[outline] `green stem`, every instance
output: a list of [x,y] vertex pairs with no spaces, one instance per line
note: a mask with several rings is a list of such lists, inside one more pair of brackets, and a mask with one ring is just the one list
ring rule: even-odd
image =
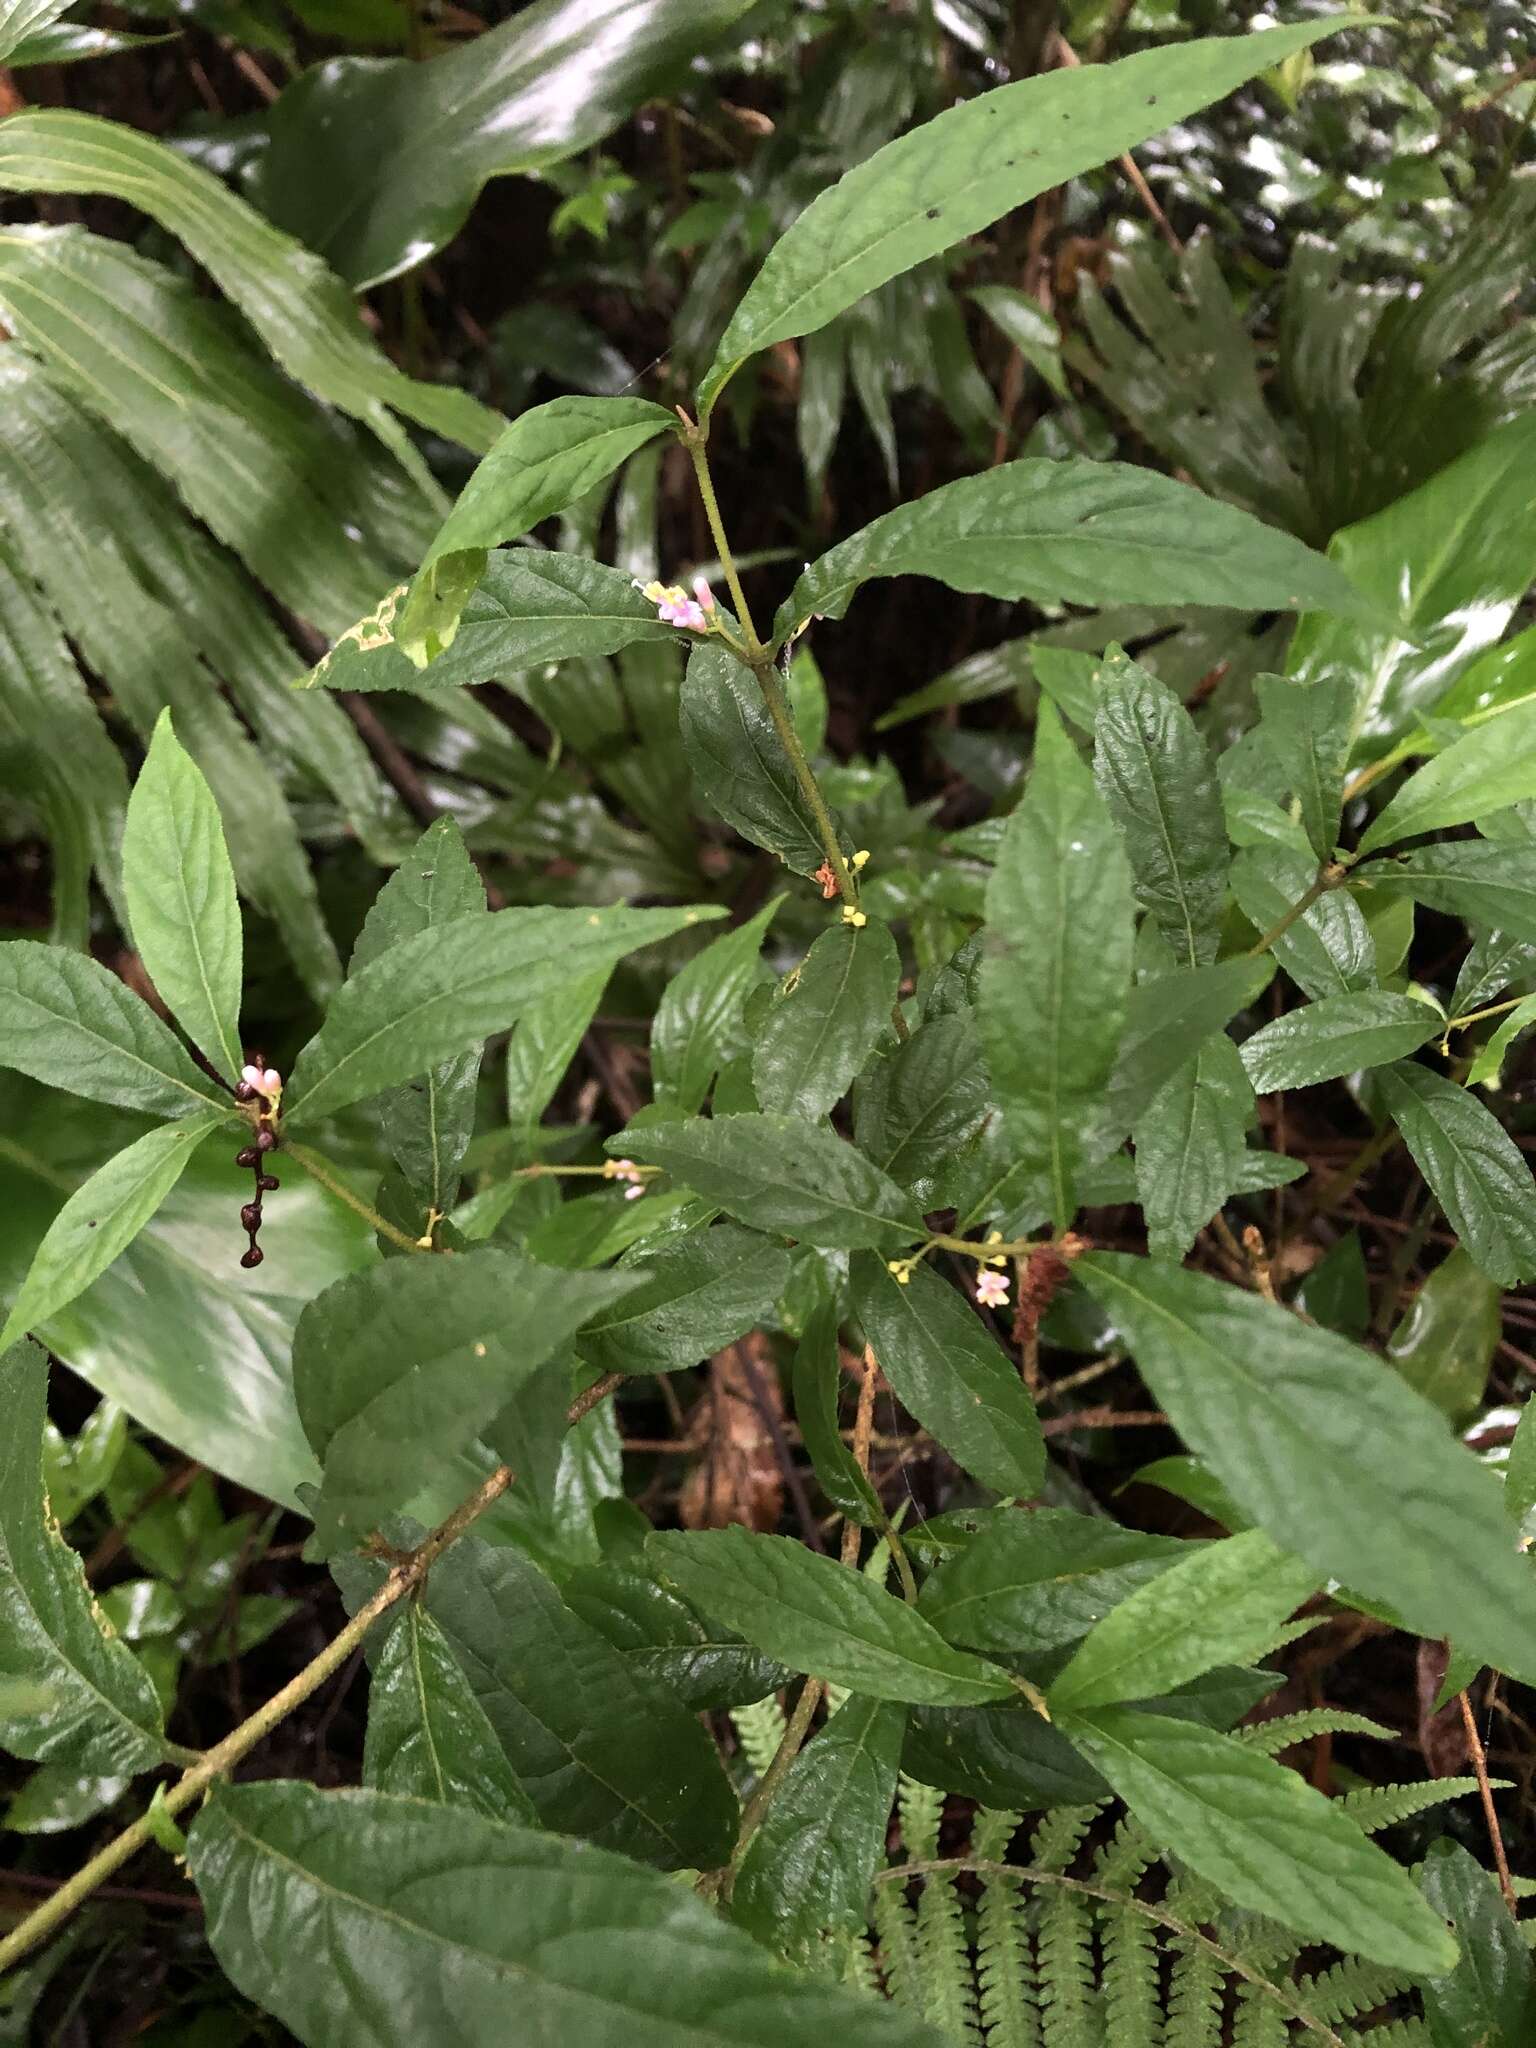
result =
[[1452,1031],[1461,1031],[1474,1024],[1505,1013],[1517,1007],[1528,998],[1517,996],[1483,1008],[1451,1018],[1446,1022],[1444,1034],[1447,1038]]
[[1246,957],[1257,957],[1269,950],[1322,896],[1340,884],[1345,878],[1348,869],[1343,861],[1325,863],[1304,895],[1290,906],[1281,919],[1250,948]]
[[809,1732],[811,1721],[825,1691],[824,1682],[818,1678],[806,1677],[795,1708],[771,1763],[744,1809],[737,1841],[723,1890],[728,1898],[733,1879],[748,1845]]
[[430,1251],[430,1245],[424,1245],[391,1223],[347,1186],[330,1163],[309,1148],[295,1144],[285,1139],[281,1149],[330,1193],[364,1219],[380,1234],[399,1249],[416,1252]]
[[1417,742],[1406,739],[1375,762],[1361,770],[1347,782],[1342,793],[1342,801],[1347,804],[1387,774],[1414,756],[1417,750]]

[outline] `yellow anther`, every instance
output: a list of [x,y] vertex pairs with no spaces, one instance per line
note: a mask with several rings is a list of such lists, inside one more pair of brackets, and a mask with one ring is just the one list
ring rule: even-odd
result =
[[845,905],[842,912],[842,921],[855,929],[863,929],[868,923],[866,914],[852,906]]
[[887,1269],[900,1285],[906,1286],[910,1284],[913,1262],[909,1260],[894,1260],[888,1262]]
[[868,849],[860,849],[853,854],[850,865],[856,872],[862,869],[870,859],[870,853]]

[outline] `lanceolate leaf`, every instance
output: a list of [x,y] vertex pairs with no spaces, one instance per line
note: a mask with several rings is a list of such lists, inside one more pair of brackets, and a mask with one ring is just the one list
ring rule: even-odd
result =
[[727,1223],[691,1233],[617,1269],[630,1288],[619,1300],[594,1312],[582,1332],[581,1355],[602,1371],[663,1372],[692,1367],[768,1319],[790,1276],[789,1255],[777,1241]]
[[1230,859],[1222,804],[1210,751],[1181,702],[1165,684],[1113,647],[1103,656],[1095,731],[1095,774],[1098,787],[1124,840],[1139,898],[1184,965],[1200,964],[1215,959]]
[[132,1241],[179,1178],[198,1145],[222,1120],[218,1112],[210,1111],[175,1124],[153,1129],[102,1166],[66,1202],[48,1227],[0,1335],[0,1351],[27,1330],[41,1324],[82,1293]]
[[879,1699],[960,1705],[1007,1697],[1014,1690],[1007,1673],[983,1659],[951,1648],[911,1607],[858,1574],[792,1540],[756,1534],[739,1526],[717,1531],[656,1533],[647,1548],[661,1576],[707,1613],[711,1613],[789,1668],[819,1676]]
[[[42,1441],[48,1368],[45,1353],[28,1341],[0,1356],[0,1392],[7,1424],[0,1434],[0,1744],[17,1756],[63,1764],[86,1775],[117,1775],[149,1769],[163,1760],[160,1710],[153,1686],[130,1650],[109,1632],[92,1599],[78,1559],[47,1512],[42,1479]],[[28,1685],[41,1690],[36,1704],[6,1704],[9,1688]]]
[[800,630],[812,616],[840,618],[860,585],[873,578],[907,575],[930,576],[957,590],[1048,603],[1226,606],[1378,616],[1332,564],[1277,528],[1149,470],[1109,462],[1028,460],[1008,463],[946,485],[885,515],[812,564],[800,577],[775,622],[781,634]]
[[179,1117],[191,1110],[227,1109],[227,1101],[199,1071],[169,1029],[126,985],[92,959],[29,940],[0,944],[0,1063],[78,1095],[163,1117]]
[[1309,682],[1273,676],[1259,677],[1255,686],[1262,713],[1261,730],[1272,739],[1274,753],[1283,766],[1299,804],[1309,844],[1322,861],[1331,858],[1336,845],[1355,697],[1354,678],[1330,673]]
[[1502,1019],[1478,1052],[1467,1075],[1467,1085],[1497,1088],[1500,1084],[1503,1063],[1514,1041],[1536,1024],[1536,996],[1527,996]]
[[1074,1182],[1087,1124],[1114,1064],[1130,988],[1133,915],[1130,874],[1115,827],[1054,713],[1041,708],[1035,764],[1025,796],[1009,821],[987,897],[989,939],[997,949],[984,963],[980,983],[980,1018],[990,1069],[1019,1164],[1046,1174],[1056,1221],[1065,1227],[1075,1208]]
[[1456,1425],[1464,1424],[1479,1410],[1502,1331],[1502,1296],[1498,1287],[1458,1245],[1421,1285],[1388,1341],[1387,1354],[1399,1374]]
[[1253,1529],[1199,1549],[1129,1595],[1094,1627],[1049,1688],[1051,1709],[1087,1710],[1167,1693],[1221,1663],[1241,1664],[1267,1652],[1278,1629],[1320,1583],[1317,1569],[1280,1549],[1262,1531]]
[[759,959],[763,938],[784,898],[777,896],[745,924],[714,939],[672,978],[662,995],[651,1027],[651,1074],[657,1104],[684,1117],[701,1109],[717,1070],[734,1044],[746,995],[768,972]]
[[784,339],[812,333],[878,286],[984,228],[1025,201],[1120,154],[1328,32],[1333,22],[1163,49],[1083,71],[1057,70],[979,96],[880,149],[812,203],[779,242],[728,323],[699,393],[701,410],[707,415],[721,387],[747,357]]
[[1359,844],[1363,854],[1423,833],[1465,823],[1473,818],[1536,796],[1536,700],[1519,705],[1471,731],[1412,773],[1394,797],[1375,818]]
[[863,1930],[871,1881],[881,1862],[897,1780],[906,1711],[899,1705],[856,1696],[847,1700],[796,1759],[752,1839],[738,1871],[732,1899],[732,1918],[774,1947],[790,1953],[810,1948],[820,1930]]
[[878,1526],[884,1519],[883,1511],[868,1478],[839,1432],[839,1396],[842,1378],[836,1309],[825,1302],[810,1318],[797,1350],[793,1374],[794,1414],[822,1490],[841,1513],[864,1526]]
[[611,1151],[664,1167],[671,1175],[741,1220],[829,1248],[904,1247],[922,1234],[922,1222],[909,1197],[856,1150],[824,1127],[793,1117],[745,1113],[726,1117],[633,1125],[608,1143]]
[[201,772],[176,739],[168,712],[162,712],[127,810],[123,842],[124,887],[134,942],[157,991],[193,1042],[233,1083],[242,1065],[238,1027],[243,963],[242,929],[233,875],[215,800]]
[[[516,1985],[517,2027],[527,2038],[605,2048],[778,2048],[788,2038],[835,2039],[846,2048],[941,2048],[942,2037],[916,2017],[785,1970],[747,1935],[728,1926],[684,1887],[592,1846],[369,1791],[322,1792],[294,1782],[222,1787],[193,1824],[191,1870],[207,1906],[209,1940],[229,1978],[315,2048],[338,2048],[367,2039],[379,2048],[419,2048],[450,2010],[457,2039],[482,2048],[507,2036],[509,1985]],[[337,1956],[366,1957],[366,1969],[337,1968]]]
[[1111,1707],[1063,1720],[1066,1732],[1100,1770],[1162,1850],[1179,1858],[1235,1904],[1269,1916],[1299,1932],[1417,1976],[1452,1964],[1456,1945],[1437,1916],[1426,1909],[1406,1871],[1369,1840],[1339,1806],[1321,1796],[1302,1776],[1227,1736],[1187,1721]]
[[619,1651],[627,1665],[663,1687],[691,1711],[704,1712],[760,1699],[788,1680],[784,1668],[746,1644],[738,1635],[703,1617],[675,1591],[644,1571],[643,1556],[626,1554],[624,1565],[606,1561],[567,1572],[560,1582],[563,1598],[579,1617]]
[[1252,1295],[1208,1277],[1120,1254],[1092,1252],[1073,1269],[1120,1329],[1144,1379],[1190,1449],[1221,1480],[1241,1508],[1280,1545],[1364,1594],[1389,1602],[1411,1628],[1431,1637],[1450,1636],[1501,1670],[1536,1671],[1536,1582],[1509,1545],[1496,1482],[1450,1437],[1443,1417],[1360,1348]]
[[425,1799],[471,1811],[495,1820],[536,1825],[536,1816],[468,1682],[435,1622],[417,1601],[406,1601],[399,1607],[375,1656],[371,1675],[363,1766],[363,1783],[373,1790]]
[[1242,1186],[1247,1155],[1245,1133],[1255,1111],[1254,1092],[1236,1045],[1218,1032],[1163,1085],[1136,1123],[1133,1131],[1137,1188],[1147,1225],[1149,1247],[1155,1257],[1181,1259],[1229,1196]]
[[511,1400],[537,1367],[567,1344],[584,1318],[635,1286],[624,1273],[585,1276],[578,1289],[560,1268],[542,1268],[509,1249],[487,1248],[450,1257],[412,1256],[389,1260],[338,1282],[311,1302],[300,1317],[294,1334],[294,1382],[301,1420],[325,1472],[316,1519],[326,1542],[360,1542],[386,1513],[403,1505],[424,1484],[436,1479]]
[[1035,1410],[1018,1372],[990,1335],[980,1317],[953,1288],[924,1265],[915,1266],[904,1286],[879,1256],[863,1252],[851,1264],[852,1303],[889,1383],[899,1399],[969,1473],[1000,1494],[1029,1497],[1038,1489],[1044,1474],[1044,1447]]
[[880,1032],[889,1028],[900,975],[900,959],[888,925],[873,919],[860,929],[842,923],[823,933],[777,995],[757,1033],[752,1066],[754,1091],[764,1111],[790,1113],[815,1121],[828,1113],[866,1062]]
[[1255,1090],[1263,1094],[1312,1085],[1402,1058],[1442,1030],[1445,1019],[1422,1000],[1378,990],[1363,990],[1327,997],[1278,1017],[1244,1042],[1240,1055]]
[[1118,1051],[1102,1102],[1095,1153],[1103,1157],[1138,1122],[1161,1090],[1183,1066],[1192,1052],[1222,1028],[1238,1010],[1255,1001],[1272,976],[1272,964],[1267,958],[1249,959],[1239,957],[1196,968],[1184,968],[1139,982],[1131,992]]
[[0,63],[7,62],[28,38],[45,29],[65,11],[71,0],[4,0],[0,7]]
[[923,1206],[933,1206],[951,1168],[981,1128],[992,1108],[990,1082],[973,1014],[967,1011],[928,1017],[888,1058],[870,1064],[859,1080],[855,1097],[855,1134],[861,1150],[894,1179],[911,1190]]
[[1512,1286],[1536,1274],[1536,1181],[1520,1150],[1484,1104],[1465,1089],[1417,1064],[1405,1061],[1383,1070],[1375,1079],[1382,1100],[1470,1256],[1498,1285]]
[[694,780],[705,803],[746,838],[767,849],[797,873],[812,874],[826,858],[815,820],[798,785],[755,678],[741,663],[718,646],[698,645],[690,655],[680,701],[682,743]]
[[1513,939],[1536,943],[1536,846],[1506,845],[1481,838],[1426,847],[1401,860],[1372,862],[1356,871],[1354,884],[1376,892],[1406,896],[1444,913],[1501,930]]
[[285,1122],[314,1120],[416,1075],[513,1023],[526,1007],[573,979],[612,965],[625,954],[720,913],[707,905],[677,910],[559,909],[542,907],[509,910],[425,930],[390,947],[337,991],[320,1031],[299,1055],[284,1099]]
[[[1315,999],[1373,986],[1378,978],[1376,947],[1359,902],[1345,890],[1326,891],[1272,943],[1271,952],[1299,988]],[[1245,848],[1234,861],[1231,874],[1233,892],[1243,912],[1261,937],[1276,928],[1316,880],[1316,865],[1287,848],[1269,845]]]
[[1455,1968],[1424,1983],[1422,1992],[1432,2048],[1461,2048],[1465,2042],[1483,2042],[1487,2048],[1511,2048],[1536,2034],[1536,1969],[1521,1930],[1508,1911],[1495,1878],[1459,1843],[1446,1836],[1429,1847],[1420,1881],[1425,1897],[1436,1913],[1453,1927],[1461,1952]]

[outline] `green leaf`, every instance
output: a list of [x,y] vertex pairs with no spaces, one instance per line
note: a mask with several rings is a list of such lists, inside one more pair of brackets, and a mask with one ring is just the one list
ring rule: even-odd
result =
[[1094,1252],[1077,1260],[1073,1271],[1113,1320],[1153,1394],[1189,1448],[1225,1486],[1251,1521],[1318,1570],[1392,1606],[1420,1635],[1455,1638],[1499,1669],[1536,1670],[1536,1583],[1509,1545],[1496,1482],[1449,1434],[1443,1417],[1365,1351],[1331,1333],[1308,1326],[1282,1308],[1208,1277],[1120,1254]]
[[1511,1917],[1495,1881],[1460,1844],[1446,1837],[1435,1842],[1427,1852],[1420,1882],[1426,1900],[1454,1934],[1461,1952],[1454,1969],[1421,1984],[1426,2020],[1433,2048],[1463,2048],[1475,2042],[1482,2048],[1516,2048],[1536,2036],[1536,1971],[1522,1930]]
[[840,1433],[839,1406],[842,1372],[836,1306],[823,1302],[809,1320],[796,1352],[792,1385],[795,1418],[818,1481],[831,1504],[846,1517],[866,1527],[882,1526],[886,1517],[873,1487]]
[[1026,201],[1115,157],[1222,96],[1338,25],[1330,22],[1229,39],[1201,40],[1078,71],[1054,71],[982,94],[879,149],[812,202],[778,242],[727,324],[698,395],[706,418],[721,388],[746,358],[783,340],[813,333],[880,285],[981,230]]
[[707,1622],[686,1601],[643,1571],[643,1555],[626,1553],[624,1566],[608,1561],[567,1571],[561,1583],[563,1597],[576,1614],[622,1654],[627,1664],[674,1695],[690,1712],[706,1712],[760,1699],[787,1681],[785,1669],[713,1622]]
[[1503,1018],[1484,1044],[1480,1047],[1467,1074],[1466,1086],[1500,1087],[1503,1063],[1514,1041],[1536,1023],[1536,995],[1525,997]]
[[1095,734],[1095,782],[1124,840],[1141,906],[1148,911],[1182,964],[1197,965],[1215,959],[1230,861],[1223,808],[1210,751],[1179,698],[1163,683],[1112,645],[1101,660]]
[[1481,815],[1536,796],[1536,700],[1514,707],[1470,731],[1412,773],[1364,834],[1358,851],[1368,853],[1423,833],[1462,824]]
[[65,1203],[47,1228],[0,1334],[0,1352],[28,1330],[45,1322],[81,1294],[129,1245],[178,1180],[198,1145],[223,1120],[219,1112],[208,1112],[175,1124],[154,1128],[98,1169]]
[[453,643],[464,606],[485,571],[487,550],[517,538],[586,494],[642,446],[676,425],[675,415],[641,399],[565,396],[528,410],[508,426],[474,472],[434,540],[392,627],[394,643],[421,669]]
[[[942,2048],[942,2037],[915,2017],[789,1971],[678,1885],[599,1848],[372,1791],[321,1792],[305,1784],[279,1781],[221,1788],[200,1813],[190,1833],[191,1871],[206,1904],[209,1942],[230,1980],[314,2048],[418,2048],[451,2012],[454,2038],[468,2048],[491,2048],[508,2040],[509,1986],[516,1985],[516,2028],[529,2039],[600,2048],[779,2048],[789,2038],[836,2038],[843,2048]],[[365,1959],[357,1968],[337,1966],[338,1956]]]
[[1236,1012],[1255,1002],[1273,976],[1271,960],[1236,958],[1196,968],[1182,968],[1139,982],[1131,992],[1117,1055],[1102,1102],[1094,1154],[1104,1157],[1145,1114],[1159,1093],[1189,1059],[1191,1051],[1220,1031]]
[[913,575],[933,577],[955,590],[1035,603],[1186,605],[1323,612],[1376,619],[1380,608],[1361,597],[1329,561],[1278,529],[1158,473],[1112,462],[1032,459],[1010,462],[945,485],[887,513],[810,565],[801,575],[775,621],[780,637],[799,632],[812,617],[841,618],[860,585],[874,578]]
[[127,809],[122,849],[124,889],[133,938],[153,985],[192,1041],[233,1083],[243,1066],[238,1026],[243,972],[242,928],[234,881],[217,805],[202,773],[177,741],[168,711],[162,712]]
[[[1374,986],[1378,979],[1377,951],[1370,926],[1354,895],[1336,888],[1325,892],[1271,944],[1271,953],[1303,992],[1315,1000]],[[1237,902],[1259,936],[1272,931],[1316,881],[1315,864],[1284,847],[1270,845],[1247,848],[1235,858],[1230,876]]]
[[854,1100],[855,1134],[860,1150],[893,1179],[910,1190],[923,1209],[940,1206],[936,1198],[958,1156],[974,1141],[992,1107],[990,1081],[973,1017],[967,1012],[930,1016],[886,1058],[870,1065],[859,1078]]
[[997,1345],[982,1320],[957,1291],[923,1264],[916,1265],[903,1285],[880,1257],[865,1252],[852,1260],[850,1274],[852,1306],[897,1398],[971,1475],[1000,1494],[1032,1497],[1044,1478],[1045,1456],[1038,1417],[1017,1369]]
[[1265,1654],[1288,1617],[1319,1585],[1317,1569],[1276,1546],[1261,1530],[1250,1530],[1200,1548],[1125,1597],[1096,1624],[1048,1688],[1052,1712],[1089,1710],[1167,1693],[1222,1663],[1244,1663]]
[[584,1838],[583,1850],[611,1848],[666,1868],[713,1868],[728,1857],[738,1824],[737,1806],[710,1736],[672,1691],[651,1679],[566,1606],[547,1577],[520,1552],[467,1537],[435,1565],[427,1602],[546,1828]]
[[428,61],[348,55],[311,68],[295,79],[268,112],[272,139],[260,165],[261,204],[276,222],[323,255],[355,289],[377,284],[423,262],[458,233],[487,179],[539,170],[594,145],[648,99],[667,95],[696,52],[713,42],[743,13],[745,0],[547,0],[479,33],[476,48],[451,46]]
[[1158,1846],[1212,1884],[1226,1901],[1277,1920],[1298,1932],[1416,1976],[1453,1964],[1455,1945],[1437,1916],[1427,1910],[1406,1871],[1369,1840],[1345,1813],[1295,1773],[1238,1741],[1190,1722],[1109,1706],[1090,1715],[1063,1717],[1065,1731],[1105,1776]]
[[[422,1209],[446,1213],[456,1200],[463,1161],[473,1130],[481,1052],[476,1044],[390,1092],[381,1106],[385,1139]],[[464,918],[484,918],[487,914],[484,886],[453,819],[444,817],[430,825],[378,893],[354,944],[348,971],[356,975],[399,942]]]
[[900,958],[888,925],[873,920],[859,929],[842,923],[820,934],[799,966],[780,987],[755,1033],[752,1067],[754,1091],[763,1110],[819,1121],[842,1097],[867,1060],[881,1032],[889,1029],[900,977]]
[[882,1861],[895,1791],[906,1715],[901,1705],[851,1696],[795,1760],[751,1840],[736,1875],[731,1916],[768,1945],[791,1955],[810,1951],[821,1931],[861,1932],[866,1924],[871,1881]]
[[361,691],[437,689],[480,683],[566,659],[603,657],[632,644],[676,642],[677,630],[659,620],[655,606],[641,596],[629,575],[584,557],[523,546],[493,550],[459,617],[452,648],[435,657],[424,677],[396,640],[395,631],[409,584],[400,584],[344,633],[304,680],[303,687]]
[[1536,415],[1528,413],[1494,429],[1412,491],[1333,537],[1328,553],[1356,589],[1375,600],[1379,613],[1402,618],[1398,629],[1314,613],[1301,620],[1286,663],[1292,675],[1305,683],[1330,675],[1348,677],[1357,687],[1350,737],[1358,748],[1376,758],[1436,707],[1464,669],[1502,637],[1536,570],[1536,544],[1528,521],[1530,469],[1536,445]]
[[1149,1248],[1155,1258],[1183,1259],[1201,1230],[1242,1184],[1247,1156],[1245,1134],[1254,1113],[1254,1092],[1235,1044],[1225,1035],[1214,1035],[1161,1088],[1133,1128],[1137,1190],[1147,1226]]
[[1014,1690],[1008,1674],[985,1660],[951,1648],[910,1606],[858,1574],[788,1538],[761,1535],[736,1526],[707,1532],[661,1532],[650,1537],[646,1548],[661,1578],[783,1664],[880,1699],[958,1706],[1007,1697]]
[[537,1825],[533,1806],[515,1776],[480,1705],[435,1622],[416,1601],[408,1600],[397,1610],[376,1652],[371,1675],[362,1780],[372,1790],[424,1799],[468,1810],[493,1820]]
[[1243,1043],[1240,1056],[1255,1091],[1262,1094],[1309,1086],[1400,1059],[1440,1032],[1445,1019],[1423,1000],[1377,990],[1359,990],[1323,998],[1275,1018]]
[[909,1197],[856,1150],[823,1127],[797,1118],[746,1112],[710,1120],[700,1118],[633,1125],[608,1142],[609,1151],[661,1166],[704,1198],[744,1221],[828,1248],[902,1248],[923,1234],[923,1223]]
[[1520,1527],[1536,1504],[1536,1404],[1528,1399],[1522,1404],[1515,1434],[1510,1447],[1505,1478],[1505,1507],[1511,1519]]
[[691,1368],[769,1319],[790,1278],[789,1255],[779,1242],[733,1225],[721,1223],[627,1261],[616,1273],[629,1282],[629,1290],[617,1302],[600,1308],[584,1326],[579,1348],[584,1358],[600,1371],[663,1372]]
[[740,926],[711,941],[672,978],[662,994],[651,1025],[651,1073],[656,1105],[679,1116],[692,1116],[701,1109],[720,1065],[737,1043],[745,997],[768,972],[759,958],[764,937],[784,899],[780,894]]
[[489,1247],[450,1257],[419,1255],[386,1261],[336,1282],[305,1307],[294,1332],[294,1388],[304,1429],[325,1471],[315,1520],[328,1546],[360,1542],[385,1514],[452,1470],[452,1462],[517,1394],[536,1368],[567,1345],[584,1318],[635,1286],[620,1273],[586,1276],[576,1289],[564,1269],[540,1267],[512,1250]]
[[1307,839],[1320,860],[1331,859],[1337,840],[1355,700],[1354,677],[1327,673],[1310,681],[1274,676],[1256,677],[1255,688],[1262,714],[1261,731],[1266,735],[1299,803]]
[[1053,711],[1041,707],[1034,767],[1024,797],[1010,818],[987,894],[987,928],[993,951],[981,969],[979,1011],[989,1066],[1018,1164],[1048,1177],[1054,1218],[1064,1228],[1075,1209],[1074,1179],[1084,1151],[1084,1134],[1114,1065],[1130,989],[1133,925],[1130,871],[1109,813]]
[[47,1084],[96,1100],[170,1119],[213,1107],[226,1114],[229,1104],[202,1075],[169,1029],[127,986],[93,959],[30,940],[0,944],[0,1062]]
[[813,874],[826,858],[815,818],[802,794],[755,677],[723,648],[704,642],[691,651],[680,698],[681,741],[692,775],[703,800],[741,835],[772,853],[798,874]]
[[1115,1605],[1190,1554],[1190,1546],[1180,1540],[1124,1528],[1105,1518],[1045,1508],[1028,1511],[1004,1511],[991,1517],[963,1549],[942,1561],[923,1586],[918,1610],[947,1638],[985,1651],[1029,1654],[1056,1649],[1081,1637]]
[[1380,895],[1407,896],[1445,914],[1495,928],[1516,940],[1536,943],[1536,846],[1504,845],[1483,838],[1430,846],[1393,861],[1373,862],[1355,871],[1352,885]]
[[1406,1061],[1383,1069],[1374,1079],[1381,1101],[1470,1256],[1489,1277],[1502,1286],[1512,1286],[1536,1274],[1536,1183],[1521,1151],[1482,1102],[1458,1085],[1422,1066]]
[[433,927],[389,947],[335,994],[320,1030],[298,1056],[284,1096],[284,1125],[327,1115],[421,1073],[512,1024],[527,1008],[574,980],[612,966],[625,954],[722,913],[709,905],[680,909],[561,909],[542,907],[513,909]]
[[0,63],[8,62],[26,39],[46,28],[64,12],[72,0],[0,0]]
[[1502,1328],[1500,1290],[1458,1245],[1427,1278],[1394,1329],[1387,1345],[1387,1356],[1404,1379],[1459,1427],[1469,1421],[1480,1406]]
[[[118,1775],[149,1769],[163,1761],[160,1708],[152,1685],[131,1651],[112,1634],[93,1601],[79,1561],[48,1512],[42,1481],[42,1435],[46,1411],[47,1359],[38,1346],[23,1341],[0,1357],[0,1392],[8,1422],[0,1438],[0,1744],[16,1756],[64,1765],[90,1776]],[[34,1702],[4,1696],[12,1685],[37,1687],[41,1696]]]
[[62,109],[29,108],[7,126],[0,148],[0,186],[12,191],[110,195],[138,207],[179,240],[248,319],[283,368],[315,396],[364,421],[404,460],[412,451],[390,409],[479,452],[492,445],[501,419],[461,390],[415,381],[396,369],[366,329],[348,287],[311,251],[277,229],[211,173],[144,133],[91,115]]

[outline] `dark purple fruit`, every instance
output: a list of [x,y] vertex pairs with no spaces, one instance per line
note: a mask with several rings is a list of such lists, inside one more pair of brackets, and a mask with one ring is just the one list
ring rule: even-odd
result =
[[252,1245],[248,1251],[241,1257],[240,1262],[241,1267],[248,1270],[258,1267],[263,1263],[264,1255],[259,1247]]
[[256,1147],[260,1153],[267,1153],[277,1148],[278,1139],[275,1133],[267,1126],[262,1126],[258,1131],[256,1137]]
[[276,1191],[281,1184],[277,1176],[267,1173],[262,1173],[258,1179],[258,1187],[264,1192]]
[[242,1227],[249,1232],[255,1232],[260,1228],[262,1217],[261,1205],[258,1201],[243,1205],[240,1212]]
[[257,1091],[250,1083],[242,1080],[234,1088],[235,1100],[244,1103],[249,1102],[255,1099]]
[[258,1162],[259,1154],[255,1147],[246,1147],[236,1154],[235,1161],[237,1166],[243,1168],[254,1168]]

